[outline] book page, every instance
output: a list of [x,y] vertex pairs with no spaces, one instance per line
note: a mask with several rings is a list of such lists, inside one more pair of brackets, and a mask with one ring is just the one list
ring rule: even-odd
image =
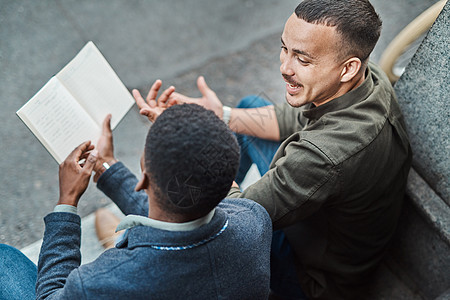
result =
[[100,136],[102,128],[98,126],[59,81],[56,77],[54,77],[16,113],[52,155],[59,164],[79,145],[84,141],[91,140],[94,145]]
[[106,60],[94,44],[90,41],[69,64],[65,67],[56,75],[60,80],[91,116],[96,123],[100,126],[108,113],[112,114],[111,126],[113,130],[135,102],[134,99]]

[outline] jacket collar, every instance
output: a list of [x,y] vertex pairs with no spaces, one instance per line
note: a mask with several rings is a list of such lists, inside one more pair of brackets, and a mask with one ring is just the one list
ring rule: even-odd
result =
[[372,92],[374,88],[374,81],[372,75],[370,64],[369,64],[366,70],[366,77],[362,84],[355,89],[352,90],[343,95],[317,107],[313,105],[309,104],[308,108],[302,112],[304,116],[312,121],[315,121],[321,118],[325,113],[341,110],[349,107],[355,104],[355,99],[359,99],[361,101],[367,98]]
[[213,217],[209,223],[190,231],[169,231],[147,226],[136,226],[127,230],[123,239],[117,244],[117,248],[125,248],[132,249],[138,247],[149,247],[160,250],[184,250],[199,246],[208,242],[222,234],[227,228],[228,222],[226,213],[217,206]]

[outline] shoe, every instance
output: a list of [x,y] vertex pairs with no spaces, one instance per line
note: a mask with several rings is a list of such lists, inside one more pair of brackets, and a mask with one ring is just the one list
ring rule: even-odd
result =
[[114,248],[115,246],[116,240],[121,233],[122,232],[115,232],[117,227],[120,222],[119,218],[106,208],[99,208],[95,213],[95,224],[96,232],[98,239],[102,246],[106,249]]

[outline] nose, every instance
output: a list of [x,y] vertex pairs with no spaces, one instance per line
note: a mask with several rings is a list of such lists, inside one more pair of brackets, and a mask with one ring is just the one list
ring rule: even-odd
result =
[[290,59],[284,55],[280,58],[281,65],[280,66],[280,72],[283,74],[290,76],[294,75],[294,72],[292,68],[291,69]]

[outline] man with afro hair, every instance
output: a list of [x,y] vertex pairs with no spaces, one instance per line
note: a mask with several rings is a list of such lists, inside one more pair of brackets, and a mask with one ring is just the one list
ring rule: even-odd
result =
[[[194,103],[171,107],[164,111],[150,129],[146,139],[144,153],[141,159],[142,176],[139,181],[114,155],[109,115],[104,121],[102,136],[84,166],[78,166],[79,158],[87,156],[92,148],[89,142],[83,144],[72,153],[60,167],[61,194],[56,211],[45,217],[46,228],[39,260],[36,290],[37,299],[267,299],[269,292],[269,261],[272,226],[269,216],[263,207],[249,199],[224,199],[230,189],[239,165],[239,146],[231,130],[212,112]],[[92,263],[80,266],[80,217],[75,213],[78,201],[87,186],[91,172],[83,168],[93,168],[96,172],[97,187],[113,200],[126,216],[118,225],[117,230],[127,230],[114,248],[107,250]]]

